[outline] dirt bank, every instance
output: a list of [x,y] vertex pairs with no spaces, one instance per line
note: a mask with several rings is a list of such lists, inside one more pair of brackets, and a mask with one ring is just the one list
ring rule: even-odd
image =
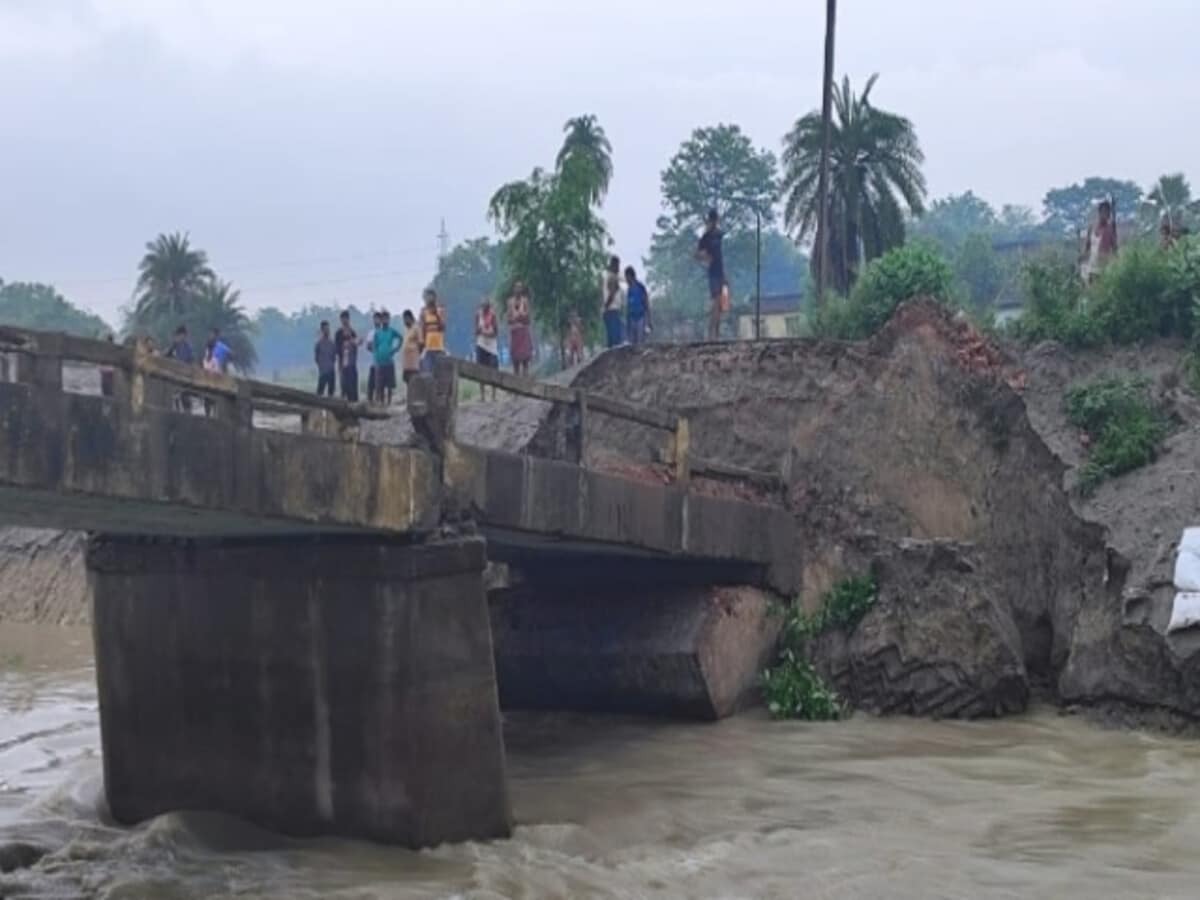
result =
[[[1131,712],[1138,721],[1200,719],[1200,678],[1185,640],[1166,639],[1163,597],[1181,526],[1194,523],[1200,508],[1195,401],[1178,387],[1179,347],[1073,357],[1049,346],[1021,357],[987,346],[967,325],[930,304],[910,304],[872,341],[861,346],[807,341],[628,348],[604,355],[578,375],[576,385],[651,405],[673,407],[690,416],[693,452],[740,466],[778,471],[785,477],[788,504],[801,527],[796,551],[805,574],[802,600],[809,608],[840,575],[874,569],[881,575],[882,602],[850,639],[821,642],[821,664],[841,690],[867,709],[970,716],[1014,711],[1037,691],[1069,704]],[[1182,424],[1158,464],[1107,485],[1086,502],[1067,492],[1083,450],[1061,411],[1065,387],[1096,374],[1138,367],[1156,382]],[[595,454],[651,460],[662,450],[659,436],[610,420],[593,443]]]

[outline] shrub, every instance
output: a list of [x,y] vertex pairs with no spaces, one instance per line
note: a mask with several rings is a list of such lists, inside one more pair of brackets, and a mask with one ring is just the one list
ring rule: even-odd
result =
[[1066,396],[1066,410],[1069,421],[1087,434],[1091,442],[1088,459],[1080,473],[1080,489],[1086,494],[1091,493],[1104,480],[1121,475],[1152,462],[1157,456],[1168,430],[1164,418],[1149,402],[1147,384],[1143,379],[1119,378],[1104,379],[1072,389]]
[[1074,263],[1061,254],[1051,252],[1040,256],[1026,263],[1022,270],[1022,283],[1025,296],[1025,305],[1021,317],[1012,323],[1008,330],[1016,338],[1031,342],[1053,339],[1072,347],[1090,346],[1100,341],[1101,336],[1094,322],[1086,313],[1083,300],[1084,288]]
[[852,577],[841,580],[823,597],[820,609],[813,615],[806,615],[797,602],[787,609],[780,637],[780,654],[775,666],[763,673],[762,685],[771,717],[811,720],[828,720],[840,718],[845,708],[834,691],[826,684],[807,659],[807,645],[810,640],[830,628],[853,628],[876,603],[878,594],[874,579],[870,577]]
[[837,695],[824,681],[809,662],[795,650],[786,649],[781,652],[778,664],[764,673],[762,684],[769,714],[775,719],[796,719],[808,721],[826,721],[839,719],[844,713],[843,705]]
[[1101,333],[1115,344],[1127,344],[1157,336],[1168,336],[1178,333],[1179,322],[1167,253],[1156,246],[1136,244],[1125,248],[1103,271],[1089,290],[1088,312],[1094,317]]
[[845,340],[867,339],[882,327],[900,303],[918,297],[930,297],[949,304],[954,301],[954,273],[949,265],[936,250],[929,246],[917,243],[896,248],[870,263],[854,287],[848,299],[830,297],[814,316],[813,331],[817,336]]
[[1095,283],[1085,288],[1079,278],[1074,263],[1064,257],[1051,255],[1032,261],[1024,269],[1025,308],[1021,318],[1010,327],[1011,334],[1027,341],[1054,339],[1075,348],[1105,343],[1128,344],[1154,337],[1194,337],[1200,306],[1200,240],[1188,237],[1167,251],[1156,245],[1144,242],[1128,245],[1102,272]]

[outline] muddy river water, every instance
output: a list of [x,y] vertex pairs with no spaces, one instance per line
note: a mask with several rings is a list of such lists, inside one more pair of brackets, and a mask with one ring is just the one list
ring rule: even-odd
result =
[[1200,891],[1200,742],[1109,731],[1048,711],[1002,722],[965,724],[859,718],[834,725],[780,725],[753,714],[715,725],[559,715],[509,716],[506,725],[512,795],[519,826],[512,840],[446,847],[418,853],[346,841],[291,841],[214,814],[167,815],[135,828],[116,827],[104,813],[90,639],[87,631],[0,625],[0,846],[19,840],[50,850],[37,865],[0,876],[0,897],[100,898],[508,898],[512,897],[715,898],[1195,898]]

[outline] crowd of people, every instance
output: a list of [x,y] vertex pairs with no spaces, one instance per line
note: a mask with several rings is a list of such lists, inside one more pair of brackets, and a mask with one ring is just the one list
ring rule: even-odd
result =
[[[339,396],[351,403],[360,402],[360,351],[368,363],[366,401],[373,405],[390,406],[399,383],[406,383],[421,372],[432,372],[438,358],[446,355],[447,311],[435,289],[426,289],[419,312],[403,311],[400,329],[394,327],[388,310],[373,311],[370,329],[360,336],[347,310],[340,313],[336,332],[329,321],[321,321],[313,350],[318,396]],[[632,265],[621,268],[620,258],[612,255],[600,279],[600,310],[607,347],[642,344],[654,330],[649,292]],[[523,281],[514,281],[503,311],[503,323],[507,328],[509,357],[514,374],[527,376],[536,351],[531,293]],[[696,259],[706,270],[710,299],[709,338],[717,338],[722,315],[729,310],[729,288],[725,277],[719,216],[712,210],[697,244]],[[218,329],[212,330],[199,356],[192,347],[186,326],[179,325],[164,355],[187,365],[201,365],[205,370],[225,374],[238,363]],[[501,367],[501,317],[490,296],[483,296],[474,318],[475,363],[494,369]],[[568,366],[583,362],[586,332],[580,315],[571,315],[564,341]],[[140,345],[145,352],[158,352],[146,337]]]

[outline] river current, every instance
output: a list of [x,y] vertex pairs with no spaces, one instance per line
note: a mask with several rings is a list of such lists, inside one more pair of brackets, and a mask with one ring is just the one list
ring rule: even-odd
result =
[[192,813],[163,816],[133,829],[115,826],[104,811],[91,641],[87,631],[0,625],[0,845],[23,841],[49,850],[37,865],[0,876],[0,898],[363,898],[586,898],[1193,898],[1200,895],[1200,743],[1141,734],[1106,731],[1049,710],[1001,722],[950,723],[862,718],[830,725],[777,724],[755,713],[714,725],[566,715],[507,716],[508,773],[518,827],[512,840],[444,847],[418,853],[350,841],[284,839],[221,815]]

